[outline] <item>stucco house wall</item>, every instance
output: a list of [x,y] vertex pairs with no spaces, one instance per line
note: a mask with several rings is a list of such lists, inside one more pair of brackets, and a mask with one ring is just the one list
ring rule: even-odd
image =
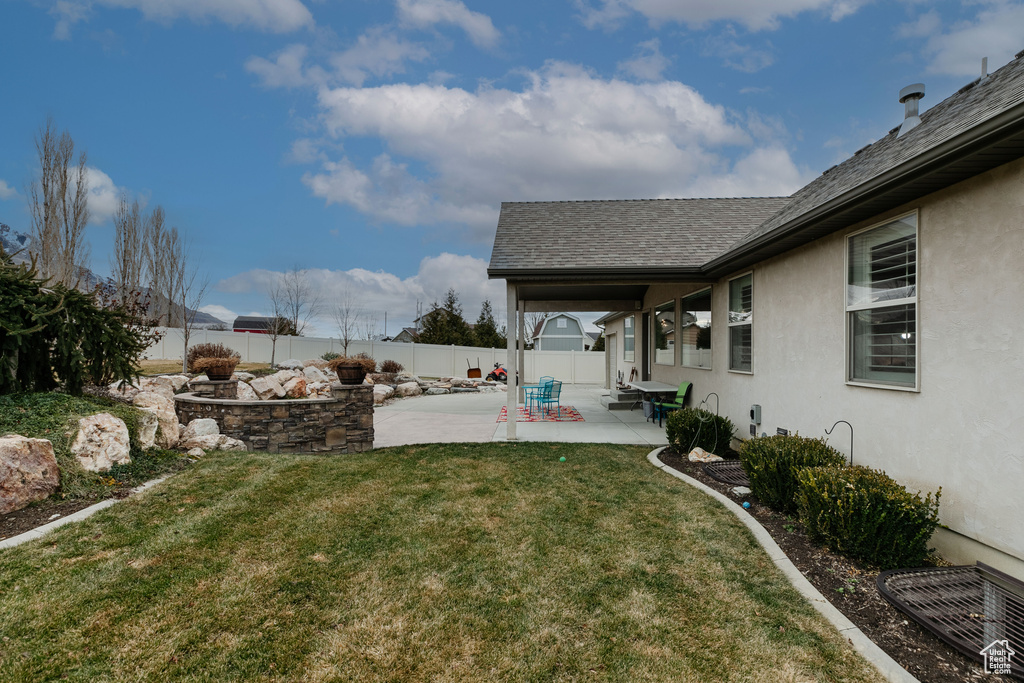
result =
[[[652,379],[674,384],[686,379],[694,384],[693,405],[713,390],[721,397],[720,411],[737,424],[739,437],[749,437],[749,406],[762,405],[762,422],[756,432],[774,434],[778,426],[808,436],[820,436],[840,418],[855,427],[855,463],[882,469],[912,490],[934,491],[942,486],[941,520],[951,531],[939,531],[933,541],[948,559],[965,562],[981,559],[1018,576],[1024,576],[1024,425],[1019,397],[1024,395],[1024,160],[1018,160],[765,262],[712,283],[712,369],[680,368],[678,351],[673,366],[651,364]],[[845,299],[846,236],[911,211],[918,211],[918,335],[919,391],[848,386]],[[753,365],[751,375],[728,371],[728,280],[745,272],[753,272]],[[707,285],[651,285],[644,300],[645,311],[674,298],[678,309],[680,297]],[[635,363],[621,357],[622,317],[607,323],[607,331],[620,335],[619,368],[627,371],[641,360],[638,335]],[[850,432],[842,425],[830,436],[830,444],[849,454]]]

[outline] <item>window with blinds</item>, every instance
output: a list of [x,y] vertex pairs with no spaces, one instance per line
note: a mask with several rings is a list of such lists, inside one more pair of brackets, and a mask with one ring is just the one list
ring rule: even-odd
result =
[[850,236],[848,243],[847,307],[849,324],[848,381],[917,388],[917,289],[916,285],[917,215],[912,214],[892,222]]
[[752,272],[729,281],[729,343],[730,347],[729,356],[730,360],[729,369],[734,371],[747,372],[752,372],[752,313],[753,297]]

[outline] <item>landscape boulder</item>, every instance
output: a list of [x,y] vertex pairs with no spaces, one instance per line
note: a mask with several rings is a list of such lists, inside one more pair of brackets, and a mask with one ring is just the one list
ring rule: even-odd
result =
[[71,452],[85,470],[93,472],[105,472],[116,464],[125,464],[131,462],[130,453],[130,438],[128,429],[124,421],[108,413],[101,413],[79,419],[78,431],[71,446]]
[[710,453],[699,447],[692,449],[688,455],[688,460],[691,462],[700,462],[704,463],[720,461],[724,459],[717,455]]
[[373,391],[374,404],[381,404],[394,393],[394,389],[387,385],[383,385],[379,384],[374,386]]
[[195,437],[220,434],[220,429],[216,421],[211,418],[198,418],[190,421],[183,431],[180,437],[181,442],[187,442]]
[[287,380],[282,386],[286,395],[290,398],[306,398],[306,380],[300,376]]
[[429,396],[432,395],[440,395],[452,393],[450,388],[432,387],[427,389],[424,393]]
[[233,374],[232,378],[238,380],[242,382],[248,382],[254,379],[256,377],[252,373],[237,371]]
[[157,393],[164,396],[173,401],[175,393],[175,382],[171,380],[169,376],[160,376],[156,377],[146,377],[140,378],[139,383],[140,389],[145,392],[146,391]]
[[286,370],[295,370],[302,371],[304,367],[304,362],[296,359],[289,359],[276,364],[278,368]]
[[279,399],[285,397],[285,392],[282,386],[273,376],[256,378],[250,382],[250,386],[261,400]]
[[422,395],[422,390],[419,384],[413,380],[402,384],[398,384],[395,390],[398,395],[403,397],[414,396]]
[[45,499],[57,491],[60,480],[59,470],[51,442],[44,439],[37,439],[16,435],[9,435],[0,438],[0,514],[5,514],[25,507],[33,502]]
[[237,386],[237,400],[254,401],[260,400],[260,398],[253,389],[248,382],[240,381]]
[[327,375],[320,369],[314,366],[308,366],[303,369],[303,373],[306,381],[311,383],[316,382],[327,382],[328,380]]
[[200,458],[205,456],[205,451],[201,448],[195,447],[188,450],[187,453],[188,456],[194,458]]
[[181,447],[190,450],[194,448],[199,448],[207,452],[213,450],[246,451],[247,449],[245,443],[240,440],[232,438],[222,434],[207,434],[209,435],[197,436],[182,442]]
[[133,405],[156,414],[159,424],[159,431],[156,442],[162,448],[173,448],[179,440],[179,421],[175,412],[173,400],[163,395],[148,391],[142,391],[133,400]]
[[138,411],[136,440],[139,447],[143,450],[148,450],[156,446],[156,436],[159,424],[158,418],[155,413],[145,410]]

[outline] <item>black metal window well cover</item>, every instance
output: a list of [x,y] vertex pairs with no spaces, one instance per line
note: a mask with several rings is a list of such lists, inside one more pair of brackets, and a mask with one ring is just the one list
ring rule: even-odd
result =
[[877,579],[878,590],[885,599],[959,652],[980,662],[983,658],[981,651],[995,640],[1006,640],[1016,655],[1011,660],[1011,676],[1024,680],[1024,583],[1006,574],[979,562],[976,566],[965,566],[893,570],[882,572]]
[[723,460],[704,464],[703,469],[706,474],[712,478],[729,485],[750,487],[750,483],[749,479],[740,462],[736,460]]

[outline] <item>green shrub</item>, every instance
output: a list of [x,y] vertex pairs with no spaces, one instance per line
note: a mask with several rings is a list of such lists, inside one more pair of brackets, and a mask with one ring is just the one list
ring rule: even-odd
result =
[[666,436],[669,443],[682,453],[687,453],[698,446],[708,452],[724,456],[728,450],[735,430],[733,423],[726,417],[718,416],[706,410],[690,408],[685,408],[669,413],[666,423]]
[[232,349],[220,343],[201,343],[190,347],[186,356],[186,365],[189,372],[193,373],[202,372],[204,369],[198,367],[197,363],[200,359],[207,358],[223,358],[225,359],[234,358],[236,362],[240,359],[240,354]]
[[158,335],[147,328],[139,307],[132,305],[105,302],[98,290],[86,293],[40,278],[33,259],[29,264],[14,264],[10,256],[0,248],[0,395],[29,391],[47,391],[60,387],[70,394],[81,394],[85,384],[108,384],[117,380],[132,381],[138,374],[136,368],[141,357]]
[[321,360],[330,361],[341,356],[341,354],[333,351],[328,351],[321,356]]
[[883,472],[861,467],[816,467],[802,470],[798,475],[799,487],[797,498],[801,518],[811,539],[851,558],[862,560],[885,569],[922,566],[929,551],[928,543],[939,522],[938,510],[941,491],[921,497],[920,493],[913,494]]
[[796,496],[798,488],[797,474],[805,468],[830,465],[839,466],[845,464],[845,457],[826,443],[824,439],[805,438],[796,435],[784,436],[779,435],[751,439],[744,444],[739,453],[742,465],[750,480],[750,488],[763,504],[782,512],[791,513],[797,511]]

